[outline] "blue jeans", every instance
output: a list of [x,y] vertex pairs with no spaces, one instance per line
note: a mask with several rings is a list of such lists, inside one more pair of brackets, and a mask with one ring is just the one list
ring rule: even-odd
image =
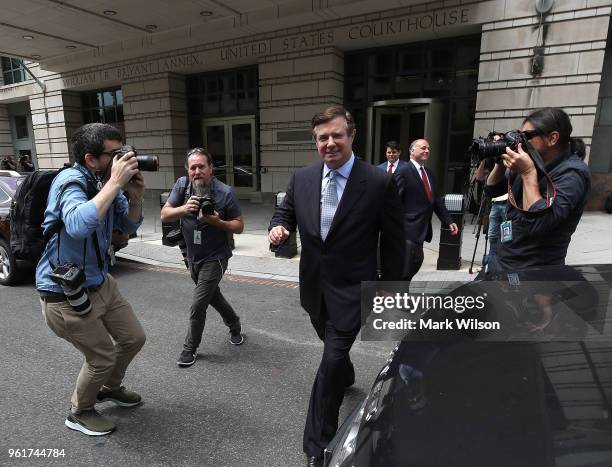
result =
[[489,248],[488,258],[496,256],[498,244],[500,237],[500,224],[506,220],[507,202],[503,201],[501,202],[493,202],[491,206],[489,217],[488,238],[490,247]]

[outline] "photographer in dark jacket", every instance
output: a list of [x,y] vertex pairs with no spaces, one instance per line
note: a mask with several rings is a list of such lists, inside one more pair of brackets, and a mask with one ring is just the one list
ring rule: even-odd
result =
[[564,264],[570,239],[582,215],[590,189],[590,172],[584,161],[584,143],[579,139],[571,138],[572,127],[568,115],[560,108],[543,108],[532,113],[524,121],[521,129],[532,149],[540,155],[553,186],[547,183],[547,178],[537,170],[534,162],[524,147],[520,143],[516,152],[508,148],[487,178],[487,193],[494,197],[504,194],[511,186],[506,222],[502,223],[498,257],[489,264],[489,270],[514,270],[539,266]]
[[4,156],[0,162],[0,169],[5,170],[16,170],[16,166],[12,158],[12,156],[8,155],[9,156]]
[[31,156],[28,154],[22,154],[24,155],[20,156],[19,161],[20,172],[25,173],[33,172],[35,169],[34,165],[31,160]]
[[[173,222],[180,219],[182,233],[187,246],[187,258],[192,279],[196,285],[190,316],[189,326],[183,349],[177,362],[178,366],[190,366],[195,362],[196,354],[202,338],[208,304],[212,305],[221,315],[230,332],[230,344],[241,345],[244,340],[241,330],[240,319],[220,291],[219,284],[228,264],[228,260],[232,255],[228,234],[243,232],[244,225],[236,194],[231,188],[213,177],[213,159],[205,148],[194,148],[187,153],[186,167],[189,176],[178,179],[166,203],[161,211],[161,222]],[[207,214],[204,204],[211,208],[212,214]]]

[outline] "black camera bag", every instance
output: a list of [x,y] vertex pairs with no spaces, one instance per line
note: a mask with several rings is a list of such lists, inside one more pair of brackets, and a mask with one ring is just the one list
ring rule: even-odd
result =
[[180,227],[170,230],[166,236],[166,241],[169,246],[175,246],[179,244],[183,238],[182,230],[180,226],[178,226]]

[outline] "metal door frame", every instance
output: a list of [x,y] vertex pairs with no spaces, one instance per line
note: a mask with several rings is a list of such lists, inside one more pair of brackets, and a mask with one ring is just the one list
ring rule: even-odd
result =
[[[367,109],[367,124],[366,155],[363,156],[372,163],[374,159],[374,150],[373,152],[376,136],[376,122],[374,120],[374,108],[381,107],[409,107],[426,106],[434,102],[444,102],[444,99],[428,98],[413,98],[409,99],[395,99],[372,102]],[[427,130],[427,111],[426,110],[425,127],[425,133]]]
[[[384,141],[378,141],[381,131],[381,120],[383,115],[398,115],[401,119],[401,126],[405,127],[405,122],[409,127],[410,119],[407,123],[404,119],[415,113],[425,113],[424,126],[424,134],[427,130],[429,105],[415,105],[406,108],[405,106],[401,107],[397,106],[392,107],[388,106],[382,107],[378,109],[373,109],[373,120],[374,118],[372,138],[373,142],[372,150],[367,153],[370,154],[372,164],[378,164],[382,159],[384,162],[382,151],[384,151]],[[405,158],[409,156],[408,148],[409,141],[402,137],[402,135],[398,135],[397,141],[399,142]],[[407,142],[408,144],[403,144]]]
[[[208,146],[207,141],[206,126],[224,126],[225,149],[226,147],[225,161],[226,183],[231,186],[239,193],[250,193],[256,191],[257,187],[256,157],[256,117],[253,115],[249,116],[241,116],[217,118],[205,119],[202,120],[202,134],[205,147]],[[252,187],[235,187],[234,178],[233,145],[232,132],[231,127],[235,124],[251,124],[251,141],[252,157],[251,161],[252,177]]]

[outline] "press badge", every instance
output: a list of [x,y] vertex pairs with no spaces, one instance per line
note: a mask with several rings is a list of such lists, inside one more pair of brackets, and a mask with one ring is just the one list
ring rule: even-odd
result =
[[520,286],[520,280],[518,274],[515,272],[511,273],[508,273],[507,276],[509,285],[517,287]]
[[507,243],[512,241],[512,221],[508,220],[502,223],[500,227],[501,231],[501,242],[503,243]]
[[195,230],[194,233],[194,244],[197,245],[201,245],[202,243],[202,232],[198,230]]

